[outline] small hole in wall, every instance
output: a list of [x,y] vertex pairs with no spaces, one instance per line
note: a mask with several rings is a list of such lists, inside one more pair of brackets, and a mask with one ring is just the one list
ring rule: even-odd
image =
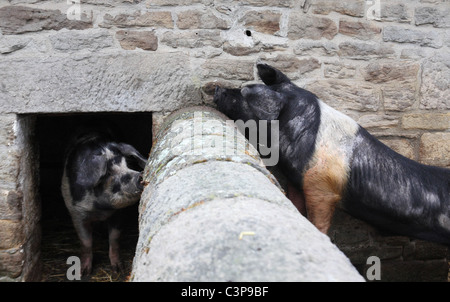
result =
[[[151,137],[152,117],[151,113],[90,113],[51,115],[38,115],[36,123],[36,136],[40,157],[39,162],[41,209],[42,214],[41,221],[42,236],[41,251],[43,266],[43,272],[42,281],[67,281],[66,274],[68,267],[66,261],[69,256],[80,256],[80,242],[77,236],[70,216],[63,201],[60,188],[63,169],[64,154],[69,140],[80,126],[89,126],[102,129],[106,126],[113,131],[115,140],[133,145],[144,157],[148,156],[152,144]],[[112,277],[114,281],[124,281],[131,268],[131,263],[138,236],[138,203],[122,210],[123,228],[120,240],[121,248],[121,259],[124,266],[124,273],[117,276],[112,275],[108,254],[108,232],[106,223],[96,223],[94,227],[94,236],[93,247],[94,251],[93,270],[92,274],[87,281],[110,281]]]
[[245,33],[246,35],[250,37],[251,35],[252,37],[252,34],[250,30],[246,30]]

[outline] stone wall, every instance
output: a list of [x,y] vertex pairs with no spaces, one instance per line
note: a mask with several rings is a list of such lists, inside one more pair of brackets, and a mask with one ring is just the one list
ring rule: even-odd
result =
[[[0,276],[19,280],[26,279],[27,265],[36,265],[36,256],[19,254],[28,245],[33,245],[34,222],[29,225],[30,216],[39,217],[37,211],[27,208],[26,204],[39,209],[38,202],[26,201],[25,196],[34,196],[33,191],[23,192],[18,167],[28,157],[18,148],[21,138],[14,135],[23,118],[44,113],[77,112],[154,112],[154,123],[168,112],[190,105],[211,104],[215,84],[237,87],[258,81],[254,62],[264,61],[284,71],[299,85],[315,92],[328,104],[348,114],[394,150],[417,161],[446,167],[450,167],[450,51],[450,3],[446,0],[371,0],[288,0],[240,1],[218,0],[86,0],[69,4],[64,0],[43,1],[29,0],[0,0],[0,88],[1,140],[0,187],[3,196],[0,200]],[[397,251],[391,254],[386,252],[382,258],[396,263],[394,271],[400,271],[394,279],[399,280],[406,275],[414,275],[400,269],[408,260],[424,267],[436,260],[445,265],[445,248],[439,247],[439,252],[428,254],[428,243],[418,243],[405,238],[380,236],[368,226],[359,222],[347,226],[351,218],[338,220],[338,225],[331,235],[334,241],[351,255],[352,262],[363,265],[360,251]],[[10,237],[15,232],[21,236]]]

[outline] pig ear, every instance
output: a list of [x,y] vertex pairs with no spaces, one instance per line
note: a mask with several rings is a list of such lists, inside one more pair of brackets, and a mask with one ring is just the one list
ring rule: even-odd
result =
[[257,67],[259,76],[264,83],[269,86],[283,83],[287,83],[291,81],[289,79],[287,76],[277,69],[270,66],[266,64],[257,64]]
[[146,159],[132,146],[128,144],[122,143],[118,144],[117,145],[117,146],[123,155],[127,157],[131,157],[135,159],[140,167],[143,169],[144,169],[147,162],[147,159]]
[[251,86],[244,87],[241,91],[241,93],[251,109],[259,119],[264,120],[273,120],[277,119],[279,115],[281,110],[285,104],[284,98],[282,94],[272,90],[263,85],[249,85]]
[[102,177],[106,174],[107,170],[107,162],[106,157],[102,154],[98,155],[92,155],[90,163],[81,165],[82,169],[77,170],[77,183],[85,187],[91,188],[96,186]]

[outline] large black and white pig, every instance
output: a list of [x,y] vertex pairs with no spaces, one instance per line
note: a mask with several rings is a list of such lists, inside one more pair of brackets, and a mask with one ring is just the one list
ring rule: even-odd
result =
[[94,221],[107,221],[109,232],[109,258],[114,271],[121,271],[121,263],[119,258],[120,210],[137,202],[143,190],[142,173],[147,160],[132,146],[128,144],[115,142],[105,134],[93,132],[79,135],[71,142],[66,154],[61,189],[65,204],[71,216],[75,228],[82,245],[81,260],[81,268],[83,276],[91,273],[93,255],[92,250],[93,240],[92,235]]
[[[279,167],[300,194],[292,194],[288,188],[288,196],[300,197],[306,205],[306,216],[320,231],[327,233],[335,207],[339,204],[352,215],[389,231],[414,237],[450,245],[450,170],[421,164],[398,154],[375,138],[348,116],[335,110],[320,100],[316,95],[295,85],[280,71],[266,64],[257,64],[258,73],[264,84],[249,85],[241,89],[216,88],[214,99],[219,110],[234,120],[279,120]],[[296,201],[298,208],[302,211],[303,207]]]

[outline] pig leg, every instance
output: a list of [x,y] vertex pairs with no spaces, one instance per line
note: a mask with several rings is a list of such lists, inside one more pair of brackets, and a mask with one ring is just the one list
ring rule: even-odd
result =
[[317,160],[314,166],[307,170],[304,176],[304,182],[303,186],[306,203],[307,218],[322,232],[327,234],[337,204],[342,198],[346,184],[347,176],[344,162],[340,157],[334,156],[327,149],[317,155]]
[[305,200],[303,195],[294,185],[294,184],[289,181],[288,180],[287,195],[288,197],[297,209],[302,215],[306,217],[307,216],[306,209]]
[[92,225],[90,221],[74,221],[74,225],[82,246],[81,251],[81,272],[83,276],[89,275],[92,270],[92,261],[93,257],[92,246],[93,241],[92,238]]
[[121,231],[120,228],[120,220],[117,216],[119,215],[114,215],[108,220],[109,240],[109,256],[111,265],[114,272],[118,273],[124,271],[120,260],[120,253],[119,255],[120,247],[119,240]]

